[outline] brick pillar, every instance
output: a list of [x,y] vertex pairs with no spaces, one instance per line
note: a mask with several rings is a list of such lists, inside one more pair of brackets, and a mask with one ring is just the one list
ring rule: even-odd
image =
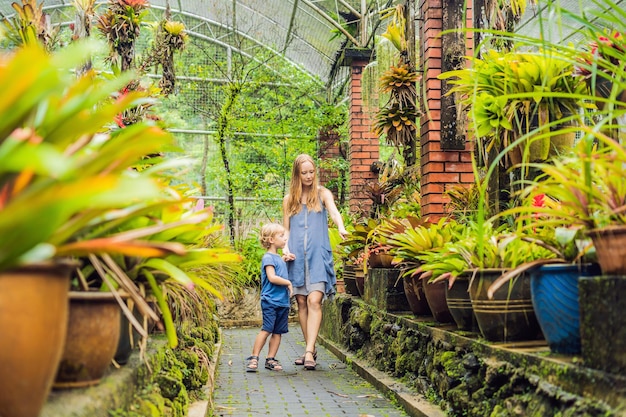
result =
[[363,68],[369,63],[369,59],[361,59],[353,58],[350,63],[351,73],[351,79],[349,92],[350,102],[349,129],[350,140],[348,153],[350,186],[349,193],[349,208],[351,213],[368,215],[372,206],[372,202],[367,193],[366,188],[367,184],[377,180],[377,174],[371,171],[371,167],[373,163],[379,160],[379,138],[371,131],[372,122],[365,111],[362,100],[362,90],[361,85]]
[[[326,129],[324,128],[319,130],[318,135],[318,157],[320,161],[326,161],[337,160],[342,158],[340,146],[340,140],[339,133],[333,129]],[[339,177],[339,172],[336,170],[330,169],[322,164],[319,170],[319,177],[320,183],[330,189],[337,198],[339,189],[337,181]]]
[[[443,0],[420,0],[419,13],[422,19],[419,32],[420,46],[420,61],[423,72],[422,93],[426,96],[427,104],[426,110],[420,120],[421,130],[420,142],[421,146],[421,211],[423,217],[435,221],[444,216],[446,212],[444,192],[450,185],[474,183],[471,161],[472,142],[465,140],[464,123],[454,125],[442,124],[442,81],[436,78],[451,60],[449,56],[442,56],[442,51],[455,56],[457,61],[462,60],[464,53],[459,54],[458,48],[448,49],[450,45],[446,44],[446,48],[442,48],[441,31],[448,29],[459,29],[457,20],[450,13],[462,11],[463,7],[452,7],[452,4],[463,4],[463,0],[446,0],[445,20],[444,18]],[[442,135],[449,133],[448,129],[460,129],[461,140],[459,146],[457,137],[456,146],[442,146]],[[447,103],[443,113],[457,112],[452,106]],[[465,16],[468,27],[472,26],[471,18]],[[471,9],[467,11],[471,17]]]

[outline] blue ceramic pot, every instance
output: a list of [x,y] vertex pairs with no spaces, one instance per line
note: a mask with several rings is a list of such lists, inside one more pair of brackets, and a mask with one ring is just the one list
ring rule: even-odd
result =
[[537,319],[551,351],[555,353],[572,354],[579,354],[581,350],[579,305],[578,296],[578,279],[582,276],[591,276],[600,274],[600,270],[597,264],[554,264],[552,265],[545,265],[529,272],[531,276],[531,298]]

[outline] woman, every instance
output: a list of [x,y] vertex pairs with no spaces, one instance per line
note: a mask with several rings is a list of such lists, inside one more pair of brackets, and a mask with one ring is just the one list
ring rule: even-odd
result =
[[309,155],[301,154],[294,160],[289,193],[283,199],[283,223],[289,240],[283,251],[288,263],[289,280],[293,282],[294,292],[298,307],[298,316],[306,346],[304,355],[296,359],[295,365],[303,365],[306,370],[314,370],[316,366],[316,352],[315,345],[322,319],[322,302],[325,298],[334,294],[336,281],[328,230],[328,214],[336,225],[342,238],[348,236],[342,218],[335,204],[332,192],[319,184],[314,161]]

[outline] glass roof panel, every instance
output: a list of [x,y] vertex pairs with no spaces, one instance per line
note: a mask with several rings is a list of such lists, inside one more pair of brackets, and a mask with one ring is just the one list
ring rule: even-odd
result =
[[[169,5],[174,16],[180,14],[203,21],[212,26],[216,40],[227,42],[231,39],[228,34],[233,27],[239,32],[259,44],[280,54],[284,54],[286,58],[306,71],[319,78],[324,82],[329,82],[331,70],[338,56],[337,51],[346,44],[346,37],[342,34],[334,36],[338,31],[337,26],[356,19],[355,12],[360,13],[363,6],[370,12],[366,14],[369,28],[378,18],[378,10],[391,6],[398,1],[388,0],[223,0],[169,0]],[[42,0],[45,9],[58,8],[72,5],[72,0]],[[0,12],[4,15],[12,15],[11,0],[0,1]],[[168,0],[150,0],[149,2],[154,8],[165,9]],[[104,0],[96,0],[100,8],[108,2]],[[218,26],[228,30],[219,31]],[[209,37],[205,28],[203,35]]]

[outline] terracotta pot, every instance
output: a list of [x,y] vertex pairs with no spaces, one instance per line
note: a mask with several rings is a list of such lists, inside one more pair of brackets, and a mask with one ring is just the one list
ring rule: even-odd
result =
[[436,321],[442,323],[452,323],[453,319],[447,304],[445,293],[446,282],[431,283],[423,282],[424,293],[433,316]]
[[494,342],[507,342],[527,340],[535,340],[543,338],[540,327],[537,321],[531,300],[530,279],[527,275],[523,274],[505,284],[495,292],[493,299],[487,298],[487,291],[489,287],[496,279],[502,275],[503,270],[495,269],[480,270],[477,276],[470,282],[470,294],[472,305],[481,333],[485,339]]
[[98,383],[108,368],[116,352],[120,335],[121,310],[112,293],[102,292],[70,292],[70,309],[66,344],[53,388],[69,388],[90,386]]
[[471,273],[467,274],[464,273],[455,279],[451,288],[446,284],[445,291],[447,304],[454,321],[459,330],[478,332],[480,331],[478,325],[473,309],[469,292],[469,285]]
[[393,255],[386,253],[375,253],[369,255],[368,260],[368,266],[371,268],[391,268],[392,266]]
[[34,417],[38,416],[49,394],[61,356],[66,335],[68,310],[68,292],[70,271],[76,266],[72,264],[51,264],[47,265],[31,265],[0,273],[0,328],[2,332],[0,339],[0,417]]
[[591,230],[588,233],[593,242],[601,270],[604,275],[626,275],[626,226],[613,226],[604,228]]
[[403,284],[405,293],[411,312],[415,315],[430,315],[432,314],[428,305],[424,292],[422,280],[419,279],[413,276],[405,276],[403,279]]

